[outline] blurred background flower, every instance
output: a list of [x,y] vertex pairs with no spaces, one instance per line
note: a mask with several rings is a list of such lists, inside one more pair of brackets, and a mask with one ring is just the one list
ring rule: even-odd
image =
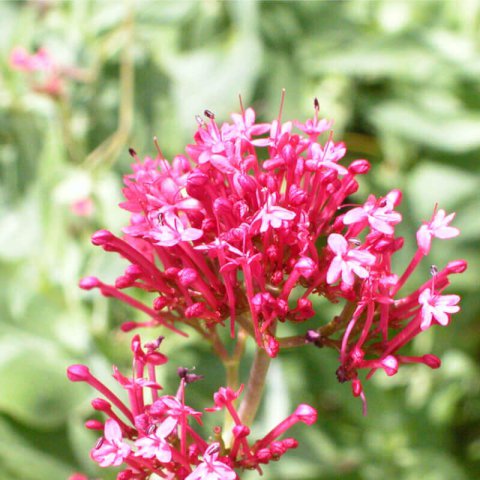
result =
[[[78,280],[87,273],[114,280],[124,265],[90,245],[89,235],[101,227],[118,233],[128,216],[115,206],[121,201],[121,175],[129,171],[128,146],[146,155],[155,153],[151,139],[157,135],[167,159],[181,152],[196,128],[195,115],[209,108],[220,121],[239,108],[237,95],[241,92],[244,104],[254,106],[261,121],[276,117],[282,87],[287,89],[284,117],[304,121],[312,114],[314,96],[320,100],[321,115],[334,120],[334,139],[346,141],[350,158],[368,157],[374,165],[355,200],[363,201],[369,191],[382,196],[394,187],[404,189],[402,232],[406,238],[403,265],[416,249],[414,234],[421,221],[429,219],[435,202],[449,212],[458,212],[453,224],[463,232],[457,240],[433,245],[431,262],[442,267],[451,257],[468,259],[469,270],[454,279],[454,293],[462,293],[462,309],[448,329],[432,329],[417,339],[410,353],[433,351],[444,363],[437,371],[414,366],[402,369],[394,378],[377,377],[366,387],[370,413],[365,419],[347,387],[336,381],[337,358],[333,352],[313,348],[284,352],[273,365],[259,427],[263,432],[290,413],[292,406],[305,401],[319,409],[318,425],[295,434],[304,447],[265,469],[265,479],[323,480],[328,479],[467,479],[480,476],[480,339],[479,314],[480,160],[480,2],[475,0],[414,2],[391,0],[330,2],[181,0],[112,2],[33,0],[0,3],[0,312],[0,434],[5,447],[0,450],[0,480],[61,480],[76,471],[107,479],[87,457],[94,438],[82,426],[89,413],[90,392],[69,384],[64,373],[68,364],[85,363],[106,379],[112,363],[127,366],[129,335],[117,332],[121,322],[141,318],[135,311],[77,287]],[[210,403],[221,370],[207,348],[192,336],[187,340],[170,338],[164,345],[173,365],[196,366],[198,374],[210,373],[190,388],[191,405],[199,410]],[[338,312],[324,303],[316,305],[320,323]],[[175,368],[159,382],[174,387]]]

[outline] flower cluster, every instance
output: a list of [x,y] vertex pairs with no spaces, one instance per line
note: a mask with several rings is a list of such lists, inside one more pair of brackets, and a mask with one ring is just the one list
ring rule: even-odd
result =
[[61,66],[46,48],[39,48],[35,53],[31,54],[23,47],[17,46],[12,51],[10,55],[10,65],[13,69],[27,73],[32,81],[32,87],[35,91],[49,95],[52,97],[60,97],[65,91],[65,79],[81,80],[83,75],[78,69],[74,68]]
[[[354,395],[364,397],[357,370],[366,368],[370,375],[379,367],[389,375],[395,374],[400,364],[419,362],[436,369],[441,362],[430,353],[420,357],[405,356],[397,352],[418,334],[434,324],[447,325],[451,314],[459,310],[457,295],[442,295],[451,274],[464,272],[467,264],[461,260],[451,262],[440,270],[435,267],[431,277],[410,293],[402,288],[430,249],[432,238],[449,239],[460,232],[450,224],[454,216],[436,207],[431,219],[420,227],[417,234],[418,250],[402,274],[392,272],[392,255],[403,247],[403,239],[395,236],[395,228],[403,218],[396,209],[401,201],[401,191],[395,190],[380,198],[370,195],[364,204],[352,206],[349,197],[358,190],[357,176],[367,173],[370,167],[366,159],[355,160],[345,167],[340,163],[346,154],[345,144],[334,142],[331,133],[323,144],[318,137],[331,128],[331,122],[319,118],[319,106],[315,99],[314,117],[303,123],[281,122],[281,115],[270,123],[256,123],[254,110],[250,108],[232,116],[232,122],[218,125],[212,112],[205,110],[205,120],[199,118],[194,143],[186,147],[186,155],[178,155],[169,164],[157,144],[158,156],[141,161],[133,150],[133,173],[125,177],[124,202],[120,206],[131,213],[130,225],[124,228],[123,239],[104,229],[93,235],[92,242],[127,259],[131,263],[113,285],[108,285],[93,277],[82,279],[81,286],[86,289],[99,288],[104,295],[113,296],[145,312],[151,319],[140,323],[129,322],[122,327],[126,331],[139,326],[163,326],[184,335],[179,324],[187,324],[201,332],[206,338],[229,321],[232,338],[239,328],[247,332],[273,358],[280,349],[309,343],[336,348],[341,364],[337,372],[339,381],[352,381]],[[314,316],[313,300],[319,295],[335,303],[343,299],[344,309],[329,324],[310,329],[306,335],[281,338],[281,323],[301,323]],[[124,292],[129,287],[156,293],[151,305],[143,304]]]
[[[207,413],[225,409],[230,416],[233,424],[230,432],[223,432],[219,426],[215,428],[211,438],[204,440],[191,424],[191,420],[202,425],[202,414],[185,404],[185,392],[187,385],[203,378],[183,368],[178,369],[180,384],[176,395],[160,395],[161,386],[157,383],[156,368],[167,362],[167,357],[158,350],[163,337],[142,347],[140,337],[135,335],[130,345],[134,356],[132,377],[124,377],[115,366],[113,376],[128,395],[128,404],[123,401],[99,380],[83,365],[72,365],[67,372],[70,381],[85,382],[101,393],[104,398],[96,398],[91,402],[94,409],[105,414],[108,418],[104,423],[98,420],[89,420],[86,424],[87,428],[103,431],[103,435],[91,451],[91,458],[102,467],[121,466],[125,467],[117,476],[117,480],[144,480],[154,473],[163,478],[183,480],[235,480],[239,478],[234,469],[258,469],[261,473],[261,466],[278,459],[290,449],[297,447],[298,443],[294,438],[279,439],[290,427],[299,422],[311,425],[316,421],[317,414],[313,408],[304,404],[298,406],[296,411],[256,442],[249,442],[250,428],[242,422],[234,404],[242,391],[242,387],[236,391],[222,387],[215,393],[213,407],[205,409]],[[226,446],[221,433],[229,433],[232,441]]]

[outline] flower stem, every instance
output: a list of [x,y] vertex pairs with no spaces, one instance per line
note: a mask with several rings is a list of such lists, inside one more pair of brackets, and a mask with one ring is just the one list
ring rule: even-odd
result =
[[271,358],[267,354],[264,349],[257,346],[253,363],[251,368],[245,396],[244,396],[239,409],[239,415],[243,424],[249,426],[250,426],[254,419],[260,404],[265,384],[266,377],[270,363]]

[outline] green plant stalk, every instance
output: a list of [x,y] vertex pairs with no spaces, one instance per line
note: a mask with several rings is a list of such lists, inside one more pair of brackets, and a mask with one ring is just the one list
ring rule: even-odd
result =
[[266,379],[271,359],[264,349],[257,346],[254,359],[251,368],[248,381],[247,388],[239,409],[239,415],[241,420],[244,425],[250,426],[254,419],[258,410],[263,394]]

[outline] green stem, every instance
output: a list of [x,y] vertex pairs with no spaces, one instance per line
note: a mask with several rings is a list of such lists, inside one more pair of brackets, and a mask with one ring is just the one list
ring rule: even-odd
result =
[[257,346],[253,363],[251,369],[245,395],[244,396],[239,409],[239,415],[244,425],[250,426],[252,423],[255,417],[260,404],[271,359],[265,351],[264,349]]

